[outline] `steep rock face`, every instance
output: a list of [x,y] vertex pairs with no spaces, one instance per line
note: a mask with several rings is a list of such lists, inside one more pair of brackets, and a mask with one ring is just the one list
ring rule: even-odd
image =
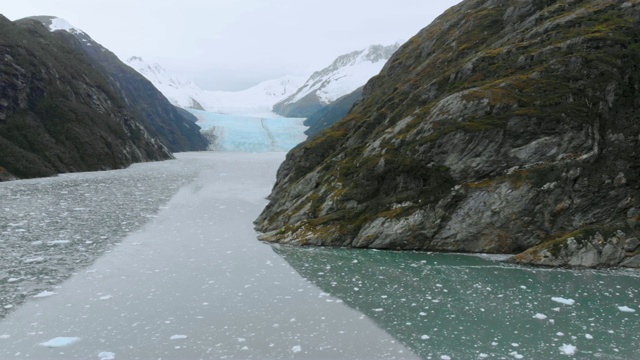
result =
[[70,28],[68,24],[60,28],[56,24],[64,20],[53,17],[40,16],[25,19],[20,21],[29,21],[36,20],[41,22],[52,30],[59,29],[64,34],[70,35],[78,41],[69,40],[71,44],[84,53],[100,68],[108,75],[107,79],[116,92],[133,111],[137,111],[141,116],[142,122],[149,133],[163,142],[171,152],[194,151],[206,150],[208,142],[199,131],[199,127],[192,121],[180,113],[162,94],[154,85],[143,76],[125,64],[114,54],[95,41],[87,34],[78,29]]
[[291,117],[308,117],[340,98],[346,96],[365,84],[371,77],[379,73],[386,62],[398,48],[398,44],[385,46],[381,45],[373,45],[368,48],[340,56],[330,65],[322,70],[314,73],[309,78],[294,94],[277,103],[273,107],[273,111],[279,115]]
[[280,170],[268,206],[255,222],[264,240],[284,243],[446,251],[515,253],[577,233],[576,238],[587,240],[596,233],[609,240],[620,230],[630,238],[638,237],[640,216],[640,123],[635,115],[640,109],[640,32],[640,2],[599,1],[466,0],[445,13],[396,51],[381,73],[366,84],[363,98],[343,120],[290,152]]
[[346,116],[355,103],[362,97],[362,87],[357,89],[353,92],[338,99],[309,116],[303,123],[310,128],[304,132],[309,136],[314,136],[320,133],[324,130],[340,120],[345,116]]
[[89,59],[69,42],[68,34],[61,32],[51,33],[42,24],[32,21],[15,24],[0,15],[0,180],[48,176],[63,172],[98,170],[122,168],[134,162],[168,159],[171,155],[164,145],[150,134],[141,123],[141,118],[126,105],[110,85],[104,74],[97,70]]

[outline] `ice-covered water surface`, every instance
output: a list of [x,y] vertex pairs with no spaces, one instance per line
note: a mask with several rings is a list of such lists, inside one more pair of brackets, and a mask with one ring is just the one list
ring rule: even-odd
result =
[[307,128],[303,123],[304,118],[265,118],[231,115],[195,110],[188,110],[198,118],[197,124],[201,127],[203,133],[209,136],[212,142],[211,149],[218,151],[262,152],[283,151],[288,151],[306,139],[304,132]]
[[58,177],[0,183],[0,318],[30,296],[42,297],[55,295],[53,287],[68,277],[72,272],[87,266],[110,247],[154,217],[162,206],[183,186],[195,179],[197,168],[192,162],[169,161],[164,163],[135,164],[126,170],[67,174]]
[[609,271],[546,269],[522,267],[465,255],[313,248],[297,248],[278,246],[273,249],[302,275],[331,296],[338,298],[364,314],[423,358],[428,359],[476,359],[480,358],[501,359],[640,359],[640,317],[626,308],[640,309],[640,273],[628,270],[613,270]]
[[217,358],[264,359],[301,358],[398,359],[415,358],[411,351],[363,315],[347,306],[339,299],[330,296],[302,277],[267,245],[257,241],[252,222],[263,208],[274,181],[277,168],[285,153],[263,153],[251,154],[206,152],[176,155],[180,159],[169,166],[178,166],[183,161],[196,162],[201,171],[196,180],[179,191],[153,221],[129,236],[111,251],[55,289],[55,295],[32,299],[0,321],[0,358],[65,359],[204,359]]
[[180,189],[157,216],[94,263],[55,289],[45,289],[0,322],[0,358],[63,359],[171,359],[248,358],[401,359],[420,357],[426,359],[637,359],[640,328],[639,274],[631,271],[577,271],[536,269],[508,265],[485,258],[456,255],[271,246],[258,242],[251,224],[263,207],[284,154],[207,153],[178,154],[179,161],[160,164],[181,167],[183,162],[194,164],[200,172],[195,181]]

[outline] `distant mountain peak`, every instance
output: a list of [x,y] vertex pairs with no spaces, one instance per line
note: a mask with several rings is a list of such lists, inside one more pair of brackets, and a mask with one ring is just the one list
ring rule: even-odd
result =
[[401,45],[397,43],[392,45],[372,45],[364,49],[355,51],[339,56],[328,67],[313,73],[300,89],[289,97],[274,105],[273,111],[283,116],[307,117],[325,106],[363,86],[370,78],[378,74],[386,62]]
[[28,19],[33,19],[39,21],[49,28],[50,31],[53,32],[59,30],[67,31],[72,34],[81,34],[86,35],[86,33],[79,28],[74,26],[70,23],[64,19],[54,16],[48,16],[42,15],[44,16],[36,16],[28,17]]

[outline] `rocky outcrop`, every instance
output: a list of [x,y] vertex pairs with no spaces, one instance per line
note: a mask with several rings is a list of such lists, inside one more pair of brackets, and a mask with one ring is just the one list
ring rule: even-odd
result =
[[51,33],[42,24],[32,21],[15,24],[0,15],[0,180],[48,176],[63,172],[99,170],[122,168],[136,162],[167,159],[172,157],[165,145],[149,133],[138,113],[130,108],[111,86],[104,73],[100,72],[87,56],[77,50],[62,32]]
[[[638,1],[619,2],[601,1],[466,0],[444,13],[396,52],[380,73],[365,85],[363,96],[347,116],[338,123],[291,151],[280,169],[268,206],[255,222],[265,241],[314,245],[472,252],[515,253],[574,237],[576,243],[568,243],[557,264],[582,265],[594,263],[608,264],[637,262],[628,252],[619,260],[619,243],[597,246],[596,233],[608,243],[620,230],[628,238],[640,238],[640,201],[640,125],[636,115],[640,109],[640,33],[640,5]],[[577,232],[590,233],[588,237],[568,236]]]
[[605,267],[620,266],[640,268],[640,241],[636,238],[629,238],[623,231],[618,231],[606,239],[600,232],[593,233],[587,229],[563,237],[559,239],[541,244],[511,258],[516,263],[557,267],[561,266],[582,267]]

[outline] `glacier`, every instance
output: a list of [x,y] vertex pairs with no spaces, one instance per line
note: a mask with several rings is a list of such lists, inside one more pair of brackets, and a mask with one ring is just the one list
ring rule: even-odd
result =
[[201,127],[201,132],[207,136],[212,143],[208,150],[218,151],[241,152],[287,152],[307,138],[304,132],[307,128],[303,123],[305,118],[256,117],[224,114],[191,109],[187,110],[198,118],[197,124]]

